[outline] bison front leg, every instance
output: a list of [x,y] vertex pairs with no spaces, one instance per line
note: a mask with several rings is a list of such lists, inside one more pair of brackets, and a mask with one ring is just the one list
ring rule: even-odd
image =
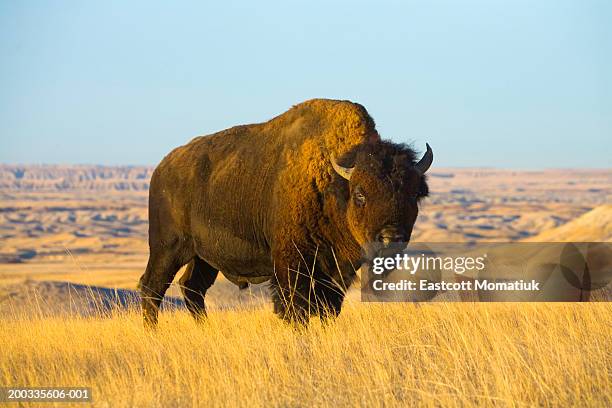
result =
[[339,261],[332,251],[328,256],[320,256],[317,263],[319,275],[315,276],[313,288],[316,308],[315,311],[322,321],[327,321],[336,317],[340,314],[345,296],[349,288],[357,276],[353,265],[349,262],[345,262]]
[[284,320],[293,324],[306,325],[311,315],[318,315],[324,322],[339,315],[346,292],[338,285],[328,278],[317,277],[313,274],[309,276],[298,275],[294,273],[289,275],[289,280],[273,279],[272,284],[274,308],[275,313]]
[[301,268],[288,268],[280,273],[276,273],[272,281],[274,308],[275,313],[288,322],[300,324],[307,324],[311,315],[316,315],[325,321],[339,315],[346,292],[352,281],[351,276],[338,281],[318,268],[308,270],[303,264]]
[[283,270],[276,271],[274,276],[271,280],[272,297],[274,306],[274,312],[282,319],[292,324],[301,325],[307,325],[310,317],[314,310],[314,299],[311,282],[306,271],[300,271],[300,267],[292,268],[289,267]]
[[333,280],[326,277],[321,277],[315,281],[314,286],[315,312],[323,322],[337,317],[340,313],[345,295],[345,290],[337,283]]

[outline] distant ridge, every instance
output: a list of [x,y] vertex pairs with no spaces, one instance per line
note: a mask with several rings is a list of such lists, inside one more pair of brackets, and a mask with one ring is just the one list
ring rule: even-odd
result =
[[545,231],[535,236],[525,239],[525,241],[536,242],[612,242],[612,204],[605,204],[597,207],[579,217],[560,226]]
[[148,191],[150,178],[154,168],[149,166],[104,166],[82,165],[14,165],[0,164],[0,190],[11,191],[67,191],[74,190],[97,191]]

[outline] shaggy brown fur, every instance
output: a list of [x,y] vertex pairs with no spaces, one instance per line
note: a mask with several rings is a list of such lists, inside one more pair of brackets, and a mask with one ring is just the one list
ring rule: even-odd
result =
[[[372,119],[361,105],[350,102],[318,99],[302,103],[266,123],[235,127],[209,136],[199,137],[173,151],[159,164],[152,177],[149,201],[149,262],[140,282],[145,320],[152,325],[156,322],[159,302],[180,266],[190,263],[182,282],[187,303],[194,316],[204,315],[204,296],[219,271],[238,284],[270,280],[274,293],[275,311],[287,320],[307,321],[309,314],[334,315],[339,313],[346,288],[351,284],[363,255],[362,250],[386,228],[391,226],[407,242],[417,213],[417,199],[427,194],[425,179],[414,170],[415,154],[410,148],[381,140]],[[330,163],[331,153],[343,164],[356,166],[350,183],[336,173]]]

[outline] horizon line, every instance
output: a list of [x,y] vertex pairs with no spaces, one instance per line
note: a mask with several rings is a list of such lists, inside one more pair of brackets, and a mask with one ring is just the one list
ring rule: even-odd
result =
[[[524,167],[520,166],[516,167],[489,166],[485,165],[466,166],[457,165],[459,166],[441,166],[430,170],[427,174],[433,174],[437,170],[441,171],[448,170],[470,170],[474,169],[491,170],[531,171],[561,171],[574,170],[597,171],[612,171],[612,167],[563,167]],[[140,167],[155,168],[160,163],[154,164],[118,164],[86,163],[68,163],[64,162],[48,163],[50,162],[42,163],[38,162],[24,163],[18,163],[4,162],[0,161],[0,166],[25,167],[33,166],[40,167],[105,167],[109,168],[116,167],[131,167],[135,168]]]

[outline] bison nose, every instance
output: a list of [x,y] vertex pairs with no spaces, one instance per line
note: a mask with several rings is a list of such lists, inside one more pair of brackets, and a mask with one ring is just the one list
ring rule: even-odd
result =
[[406,237],[405,233],[401,230],[397,228],[383,228],[376,237],[377,241],[383,243],[384,246],[387,247],[393,243],[401,243],[406,241]]

